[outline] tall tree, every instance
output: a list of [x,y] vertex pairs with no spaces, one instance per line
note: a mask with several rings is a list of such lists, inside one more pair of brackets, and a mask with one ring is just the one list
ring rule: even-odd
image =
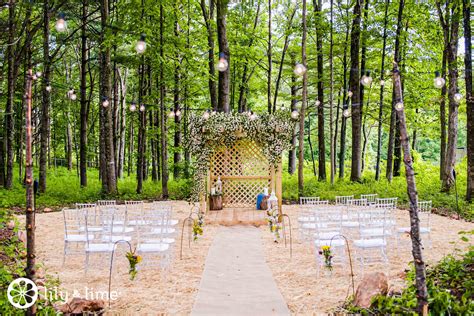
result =
[[217,0],[217,31],[219,48],[220,58],[224,58],[227,62],[227,66],[225,70],[219,71],[218,92],[218,111],[226,113],[230,113],[230,101],[229,97],[230,85],[230,52],[228,43],[227,38],[226,23],[227,7],[229,0]]
[[333,0],[330,0],[330,44],[329,42],[330,48],[329,55],[330,77],[330,86],[329,105],[330,115],[329,113],[330,131],[330,183],[334,185],[335,171],[335,160],[336,148],[334,134],[335,136],[334,129],[333,104],[334,82],[334,77],[333,54],[334,45],[333,12]]
[[384,81],[385,64],[386,50],[387,35],[388,17],[388,11],[390,4],[390,0],[385,0],[384,24],[383,35],[383,41],[381,62],[380,71],[380,88],[379,103],[378,122],[377,145],[376,168],[375,179],[378,181],[380,178],[381,161],[382,143],[383,119],[384,93],[385,84]]
[[80,122],[80,158],[79,156],[80,164],[80,186],[87,187],[87,164],[88,142],[88,127],[89,107],[90,101],[87,96],[87,76],[89,55],[86,24],[87,26],[88,6],[88,0],[83,0],[82,4],[81,39],[81,56],[80,79],[80,102],[81,106],[80,111],[81,115]]
[[353,20],[351,34],[351,65],[349,83],[352,94],[352,152],[351,175],[351,181],[359,181],[361,177],[361,134],[362,114],[363,106],[360,97],[360,82],[359,59],[360,36],[361,12],[361,7],[363,6],[364,0],[356,0],[355,7],[354,5]]
[[305,110],[307,102],[307,89],[308,81],[306,68],[307,66],[306,45],[307,35],[307,5],[306,0],[303,0],[302,11],[302,27],[301,56],[301,61],[303,66],[305,70],[303,74],[302,102],[300,111],[299,132],[299,140],[298,163],[298,189],[299,197],[303,196],[304,184],[304,148],[305,114]]
[[440,1],[436,3],[438,11],[440,22],[443,29],[445,47],[447,52],[448,76],[448,80],[449,84],[448,93],[449,106],[448,111],[448,134],[446,152],[444,171],[444,175],[442,181],[442,191],[449,191],[455,182],[453,171],[456,160],[456,153],[458,133],[458,112],[459,104],[455,99],[455,95],[458,91],[458,87],[457,82],[458,78],[457,59],[457,54],[458,44],[460,15],[461,7],[457,0],[447,1],[445,11],[450,14],[443,15]]
[[[179,49],[177,44],[175,48],[177,52],[174,73],[174,112],[178,114],[174,116],[175,129],[174,134],[174,149],[173,162],[173,178],[178,179],[180,174],[179,169],[180,171],[181,154],[180,150],[181,142],[181,116],[179,113],[181,112],[180,107],[180,81],[181,77],[180,70],[180,66],[182,59],[179,53]],[[176,15],[174,30],[175,39],[179,39],[179,29],[178,18]]]
[[468,150],[467,159],[468,163],[467,172],[467,185],[466,200],[471,201],[474,196],[474,97],[472,93],[472,56],[471,9],[471,2],[468,0],[463,0],[463,15],[464,37],[465,52],[464,56],[465,74],[466,98],[467,126],[467,152]]
[[168,167],[168,157],[167,126],[167,116],[165,112],[165,92],[164,69],[164,25],[163,4],[160,3],[160,18],[159,27],[160,39],[159,37],[160,47],[159,51],[160,57],[160,72],[159,77],[160,99],[160,108],[161,148],[160,147],[161,152],[162,184],[162,198],[167,199],[169,194],[168,191],[168,182],[169,178]]
[[[396,129],[397,125],[397,116],[395,108],[395,104],[397,103],[395,96],[395,92],[396,91],[392,90],[392,101],[390,121],[390,126],[388,147],[387,160],[386,176],[389,181],[391,181],[393,177],[394,173],[394,161],[393,163],[394,150],[396,139],[396,134],[398,133]],[[402,29],[404,2],[405,4],[404,0],[400,0],[399,5],[397,21],[397,26],[395,40],[394,61],[399,65],[401,57],[400,48],[400,40]]]
[[217,110],[217,93],[215,79],[215,71],[214,48],[215,47],[214,40],[214,33],[212,19],[213,21],[214,13],[213,15],[216,0],[209,0],[209,10],[207,10],[205,0],[201,0],[200,3],[206,27],[207,32],[208,48],[208,57],[209,77],[208,81],[211,105],[213,110]]
[[[103,147],[101,148],[103,155],[101,169],[103,169],[102,187],[104,192],[108,194],[115,194],[117,190],[114,149],[113,142],[113,132],[112,111],[110,106],[103,107],[100,99],[99,106],[102,118],[103,131],[102,135],[103,139],[102,143]],[[100,36],[100,51],[99,55],[100,63],[100,88],[101,98],[111,100],[110,60],[111,60],[110,48],[106,42],[106,30],[109,24],[109,0],[101,0],[100,10],[101,12],[101,22],[102,30]]]
[[316,29],[316,33],[317,37],[316,41],[317,49],[317,91],[318,95],[317,99],[318,129],[318,170],[319,180],[322,181],[326,180],[326,161],[325,132],[324,109],[324,85],[323,62],[323,23],[324,21],[322,13],[322,0],[313,0],[313,6],[315,11],[317,24]]
[[50,129],[50,115],[49,111],[50,107],[51,99],[49,88],[51,73],[50,47],[49,43],[50,31],[50,4],[49,0],[45,0],[43,3],[43,70],[42,99],[40,134],[40,152],[39,175],[39,191],[43,194],[46,190],[46,186],[47,160]]

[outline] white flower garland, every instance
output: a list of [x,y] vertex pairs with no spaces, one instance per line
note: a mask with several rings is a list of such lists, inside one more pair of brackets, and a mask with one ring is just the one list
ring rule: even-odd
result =
[[191,195],[191,200],[197,202],[201,193],[205,191],[205,183],[212,153],[217,149],[223,146],[230,147],[234,145],[236,141],[243,139],[254,140],[262,149],[262,151],[270,164],[276,166],[281,161],[282,153],[286,150],[291,149],[291,141],[295,126],[288,114],[284,113],[269,114],[267,113],[259,115],[256,119],[252,120],[246,113],[226,113],[218,112],[213,114],[207,119],[201,116],[192,114],[189,118],[189,133],[185,141],[185,145],[195,158],[194,183]]

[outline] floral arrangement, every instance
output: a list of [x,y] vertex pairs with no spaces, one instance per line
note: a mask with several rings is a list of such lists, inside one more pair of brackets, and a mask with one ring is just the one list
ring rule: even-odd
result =
[[193,225],[193,235],[194,241],[195,241],[199,238],[197,237],[203,234],[204,217],[202,213],[198,213],[198,218],[194,220]]
[[185,141],[185,145],[195,159],[194,180],[194,185],[191,194],[191,200],[197,202],[201,193],[205,192],[205,182],[209,167],[211,156],[213,152],[223,146],[231,146],[241,139],[246,139],[255,141],[262,149],[262,151],[269,163],[275,166],[279,163],[283,152],[291,148],[291,141],[293,134],[295,125],[288,114],[281,112],[274,114],[265,113],[258,116],[252,120],[247,113],[226,113],[218,112],[208,116],[208,118],[198,115],[190,114],[189,121],[189,132]]
[[129,263],[129,271],[130,279],[133,280],[134,280],[136,276],[138,271],[137,269],[137,265],[142,261],[142,257],[138,255],[135,254],[135,251],[132,252],[130,251],[126,253],[126,258],[128,259]]
[[280,238],[280,234],[279,232],[281,227],[279,221],[279,213],[278,209],[269,209],[267,212],[267,221],[269,225],[270,232],[274,234],[275,240],[274,238],[275,243]]
[[332,257],[331,247],[327,245],[323,245],[325,246],[322,246],[320,251],[319,252],[320,255],[323,255],[324,259],[325,267],[329,270],[331,271],[333,268],[332,264],[332,260],[333,256]]

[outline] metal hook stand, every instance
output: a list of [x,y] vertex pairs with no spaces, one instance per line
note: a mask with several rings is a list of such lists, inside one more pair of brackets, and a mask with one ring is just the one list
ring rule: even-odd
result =
[[[187,222],[188,223],[192,224],[194,221],[193,214],[199,215],[200,211],[200,210],[199,206],[194,205],[191,210],[188,216],[188,217],[183,220],[181,235],[180,244],[180,260],[182,260],[183,250],[183,249],[184,229]],[[192,226],[188,226],[190,227],[188,235],[188,248],[191,248],[191,232]]]
[[111,294],[110,296],[111,290],[111,283],[112,271],[114,256],[115,251],[116,247],[115,246],[120,243],[127,243],[131,253],[132,251],[132,246],[130,242],[125,240],[119,240],[115,242],[114,243],[114,247],[112,251],[110,264],[109,269],[109,276],[108,295],[108,304],[110,309],[111,301]]
[[341,235],[336,235],[331,238],[330,243],[330,247],[332,246],[332,242],[336,237],[340,237],[344,238],[349,259],[350,269],[350,273],[352,285],[353,297],[355,294],[355,289],[354,274],[353,270],[352,259],[349,244],[348,240],[346,237],[346,236],[339,234]]
[[287,243],[285,225],[285,218],[289,219],[288,220],[289,230],[290,248],[290,260],[292,257],[292,229],[291,220],[288,214],[280,214],[278,218],[278,221],[282,223],[282,228],[284,239],[285,244],[285,248],[287,247]]

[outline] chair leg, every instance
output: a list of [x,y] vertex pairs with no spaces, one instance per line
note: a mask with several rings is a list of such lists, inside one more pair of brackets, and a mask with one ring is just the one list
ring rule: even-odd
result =
[[88,270],[89,266],[89,254],[90,256],[89,252],[86,252],[85,265],[85,274],[87,275]]
[[66,240],[64,243],[63,258],[62,265],[64,268],[66,258],[68,243]]

